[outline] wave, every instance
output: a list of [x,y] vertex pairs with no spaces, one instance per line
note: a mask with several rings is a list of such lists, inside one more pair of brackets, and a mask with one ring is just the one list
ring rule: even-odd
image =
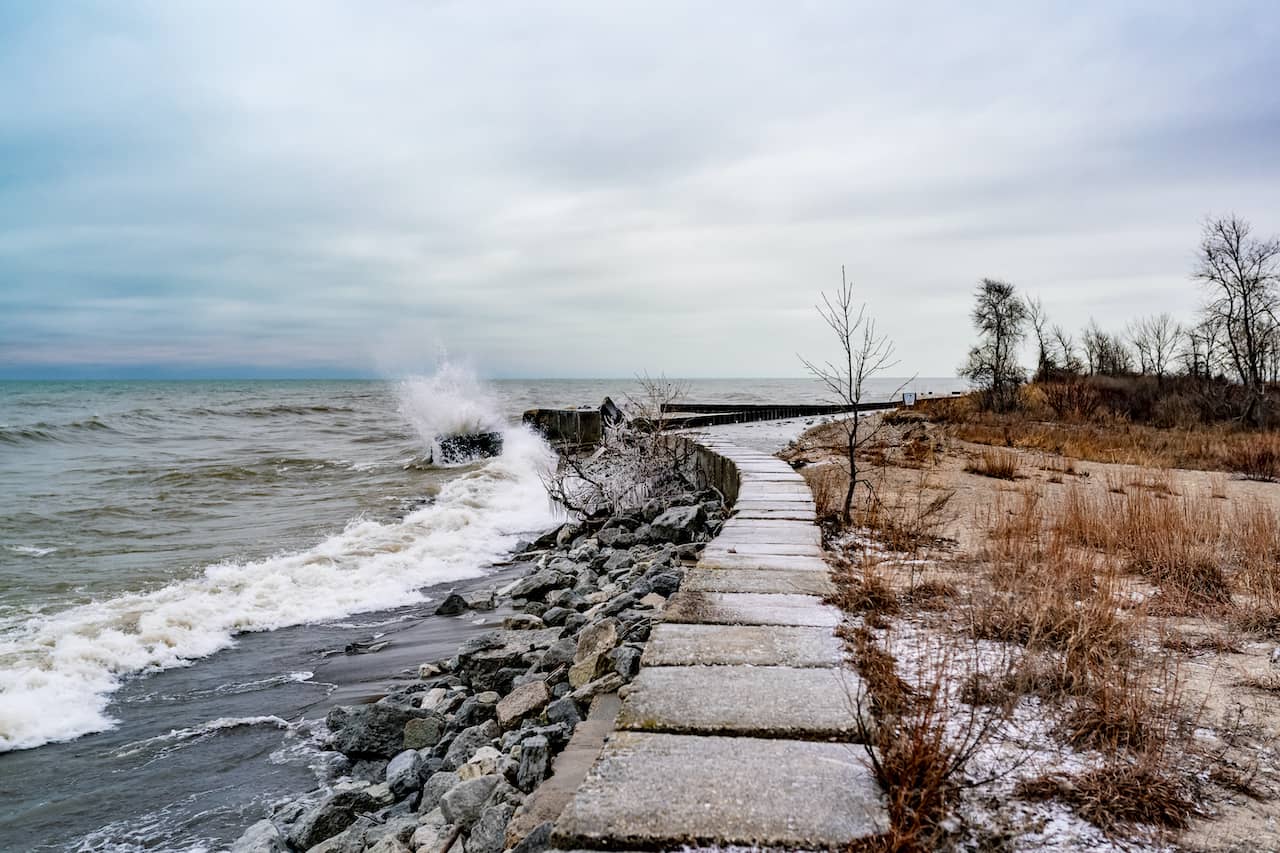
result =
[[153,749],[163,754],[172,753],[174,743],[183,744],[202,739],[210,735],[233,729],[261,726],[269,726],[281,729],[289,729],[292,724],[280,717],[272,715],[249,717],[219,718],[191,727],[171,730],[167,733],[123,745],[110,756],[114,758],[124,758]]
[[55,547],[45,547],[18,545],[7,545],[6,550],[19,554],[36,557],[42,557],[57,552],[59,549]]
[[[441,436],[502,431],[504,420],[500,406],[468,369],[451,364],[444,364],[430,377],[412,377],[402,381],[398,389],[400,413],[416,430],[424,445],[433,449],[432,457],[437,460],[442,458],[437,438]],[[413,460],[405,469],[443,466],[424,466],[420,460]]]
[[83,420],[60,423],[39,422],[26,425],[0,425],[0,444],[19,445],[49,442],[57,442],[73,440],[83,434],[116,431],[114,427],[95,416]]
[[507,430],[505,453],[472,470],[465,470],[441,486],[434,500],[393,523],[356,519],[343,530],[308,549],[254,561],[229,561],[206,567],[200,574],[150,591],[127,594],[28,619],[0,635],[0,752],[66,740],[114,726],[108,711],[111,695],[129,675],[183,666],[233,645],[237,634],[338,619],[353,614],[422,602],[424,586],[483,575],[491,564],[504,558],[522,534],[549,526],[555,521],[539,477],[553,461],[550,449],[530,431]]

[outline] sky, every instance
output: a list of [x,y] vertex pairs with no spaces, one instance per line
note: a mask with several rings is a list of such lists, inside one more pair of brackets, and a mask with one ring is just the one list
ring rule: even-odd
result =
[[1190,319],[1202,298],[1190,274],[1204,217],[1236,212],[1265,234],[1280,233],[1280,9],[1274,2],[1037,3],[473,2],[32,2],[0,0],[0,378],[144,376],[375,376],[419,372],[444,355],[492,377],[789,376],[804,373],[797,354],[823,360],[836,345],[813,308],[821,292],[839,284],[842,264],[881,330],[897,343],[899,375],[952,376],[974,340],[967,313],[979,278],[999,277],[1042,299],[1052,321],[1076,330],[1094,317],[1107,330],[1154,311]]

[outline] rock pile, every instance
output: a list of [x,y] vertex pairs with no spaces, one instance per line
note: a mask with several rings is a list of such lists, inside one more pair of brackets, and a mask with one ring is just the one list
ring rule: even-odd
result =
[[[367,705],[334,707],[326,717],[330,748],[346,756],[344,775],[320,794],[289,804],[248,828],[232,848],[233,853],[402,853],[451,849],[459,853],[538,852],[546,846],[549,826],[539,827],[523,839],[507,839],[508,823],[525,798],[549,775],[552,758],[563,749],[595,696],[615,692],[636,675],[654,616],[681,584],[684,562],[695,560],[700,547],[719,530],[726,512],[715,492],[691,493],[667,506],[651,501],[638,511],[592,522],[566,524],[531,545],[522,556],[534,562],[529,573],[502,591],[517,611],[500,628],[465,642],[451,659],[422,665],[419,680]],[[450,595],[437,611],[445,615],[495,607],[492,597]]]

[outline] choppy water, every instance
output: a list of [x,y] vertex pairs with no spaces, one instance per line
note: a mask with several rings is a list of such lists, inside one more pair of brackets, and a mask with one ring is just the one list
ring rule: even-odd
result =
[[[215,849],[261,812],[262,800],[312,785],[315,757],[306,720],[319,717],[340,686],[390,675],[415,661],[389,654],[342,660],[328,654],[354,639],[385,633],[419,656],[444,655],[472,625],[466,620],[418,619],[439,590],[484,579],[518,539],[554,522],[538,479],[549,453],[538,439],[513,426],[525,407],[598,403],[606,393],[621,399],[634,383],[593,380],[478,383],[447,369],[434,377],[397,381],[0,383],[0,754],[0,849],[165,850]],[[700,380],[690,384],[690,400],[813,403],[820,391],[808,380]],[[496,425],[507,429],[506,451],[501,458],[454,468],[428,464],[430,438],[440,431]],[[959,386],[955,380],[917,380],[915,389],[945,392]]]

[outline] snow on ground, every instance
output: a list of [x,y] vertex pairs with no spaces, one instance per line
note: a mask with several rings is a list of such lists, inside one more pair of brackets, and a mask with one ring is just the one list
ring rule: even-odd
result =
[[1007,851],[1082,853],[1086,851],[1111,851],[1129,853],[1159,853],[1173,849],[1167,845],[1142,841],[1156,833],[1138,830],[1133,837],[1115,838],[1076,814],[1064,804],[1052,801],[1034,802],[1014,797],[1017,783],[1051,773],[1073,775],[1100,764],[1103,756],[1071,749],[1053,737],[1053,720],[1036,697],[1023,697],[1007,716],[993,709],[971,706],[960,699],[961,688],[973,673],[980,672],[998,677],[1009,668],[1022,650],[999,642],[962,640],[951,634],[907,618],[898,618],[889,629],[872,629],[878,643],[897,658],[899,676],[922,693],[939,676],[946,695],[942,703],[952,711],[947,724],[951,742],[957,746],[974,740],[976,731],[986,730],[965,768],[964,789],[952,820],[952,850],[986,850],[991,839],[1001,838]]

